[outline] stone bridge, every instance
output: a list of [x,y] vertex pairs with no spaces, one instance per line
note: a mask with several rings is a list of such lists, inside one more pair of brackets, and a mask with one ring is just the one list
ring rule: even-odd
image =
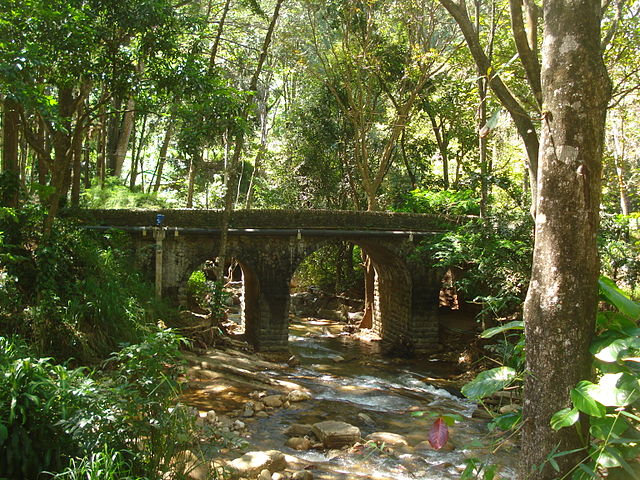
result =
[[[243,276],[243,314],[247,339],[259,350],[286,350],[288,339],[289,287],[293,274],[302,261],[325,244],[338,240],[347,241],[359,246],[370,257],[375,272],[373,314],[373,328],[387,346],[408,344],[417,351],[429,351],[439,340],[437,312],[443,272],[429,267],[415,255],[417,242],[464,220],[460,218],[401,213],[303,210],[240,210],[233,213],[228,240],[228,257],[238,260]],[[181,303],[186,298],[184,292],[189,275],[207,260],[215,259],[219,250],[221,215],[219,211],[183,210],[139,211],[131,210],[90,210],[83,213],[83,223],[89,228],[105,229],[114,228],[130,232],[140,263],[147,272],[155,271],[157,293]]]

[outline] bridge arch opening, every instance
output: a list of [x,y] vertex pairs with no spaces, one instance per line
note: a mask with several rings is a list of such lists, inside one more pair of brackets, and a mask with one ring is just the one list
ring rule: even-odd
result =
[[[410,349],[411,295],[412,290],[411,277],[407,266],[401,257],[384,246],[361,239],[352,239],[345,241],[323,242],[306,250],[306,255],[298,264],[291,277],[291,314],[295,317],[309,317],[323,320],[342,321],[348,329],[358,326],[370,329],[382,342],[383,348],[396,349],[401,346]],[[366,262],[370,262],[372,268],[371,317],[367,323],[366,315],[367,310],[365,286]],[[346,261],[347,265],[340,266],[340,261]]]

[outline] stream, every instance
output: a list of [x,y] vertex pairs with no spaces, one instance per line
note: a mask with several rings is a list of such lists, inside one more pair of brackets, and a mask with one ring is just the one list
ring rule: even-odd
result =
[[[444,389],[433,386],[428,381],[435,371],[428,361],[392,359],[379,355],[376,342],[363,342],[341,332],[344,324],[325,320],[294,321],[290,327],[290,349],[300,362],[294,367],[263,368],[260,373],[280,382],[296,384],[311,393],[311,400],[291,404],[290,408],[275,409],[269,416],[249,419],[244,437],[252,450],[278,450],[297,459],[313,473],[313,478],[331,480],[362,479],[388,480],[431,479],[459,479],[466,466],[465,459],[474,458],[480,463],[500,465],[496,478],[515,479],[516,453],[508,448],[494,450],[498,438],[493,438],[488,430],[486,416],[478,415],[476,404]],[[373,432],[389,432],[403,436],[409,446],[376,447],[364,446],[339,450],[316,449],[297,451],[284,445],[287,440],[284,430],[292,424],[312,424],[326,420],[343,421],[360,428],[362,439]],[[449,442],[440,450],[434,450],[427,441],[430,428],[439,415],[456,415],[458,420],[449,429]],[[219,398],[214,408],[220,410]],[[197,408],[206,409],[201,403]]]

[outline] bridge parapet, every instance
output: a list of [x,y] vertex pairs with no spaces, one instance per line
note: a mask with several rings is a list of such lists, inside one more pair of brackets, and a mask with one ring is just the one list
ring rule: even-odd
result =
[[[331,229],[352,230],[399,230],[419,232],[432,232],[449,230],[456,225],[467,221],[472,217],[385,212],[310,210],[297,210],[253,209],[251,210],[237,210],[233,212],[230,223],[231,228]],[[102,226],[155,226],[157,214],[163,215],[163,225],[168,227],[199,228],[219,228],[222,220],[222,210],[176,210],[172,209],[154,210],[108,210],[92,209],[79,211],[77,215],[84,224]]]

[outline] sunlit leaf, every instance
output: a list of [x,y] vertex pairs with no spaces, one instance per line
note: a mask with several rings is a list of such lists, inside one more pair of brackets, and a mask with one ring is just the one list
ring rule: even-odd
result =
[[517,412],[511,412],[495,417],[492,422],[497,427],[503,430],[510,430],[520,423],[522,419],[522,415],[521,411]]
[[603,417],[606,412],[605,406],[595,400],[594,395],[597,395],[599,391],[598,386],[588,381],[581,381],[570,393],[571,399],[575,407],[586,414],[597,417]]
[[555,413],[550,420],[550,424],[553,430],[558,430],[564,427],[567,427],[573,425],[578,421],[579,417],[579,412],[577,408],[565,408]]
[[490,395],[504,388],[512,383],[517,378],[517,373],[512,367],[500,367],[482,372],[473,380],[462,387],[461,392],[468,398],[474,400],[478,400]]
[[490,338],[499,333],[509,330],[524,330],[524,321],[513,321],[499,326],[490,328],[483,331],[480,338]]
[[640,305],[627,297],[615,284],[611,279],[601,276],[599,280],[600,294],[623,313],[633,319],[636,320],[640,318]]

